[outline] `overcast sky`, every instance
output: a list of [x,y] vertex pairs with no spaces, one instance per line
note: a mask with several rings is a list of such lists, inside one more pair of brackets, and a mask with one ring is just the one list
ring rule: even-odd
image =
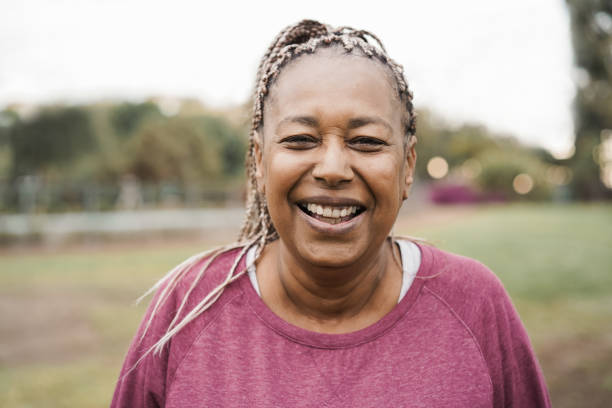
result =
[[453,122],[480,122],[495,131],[512,133],[525,142],[562,154],[570,149],[573,139],[571,102],[574,95],[572,56],[568,14],[563,0],[454,0],[354,1],[310,0],[306,2],[274,1],[237,1],[71,0],[6,0],[0,9],[0,108],[10,103],[84,102],[105,98],[127,98],[136,100],[152,96],[198,97],[207,105],[222,106],[244,102],[250,93],[258,60],[276,33],[285,26],[304,18],[314,18],[333,25],[347,25],[372,31],[382,39],[392,57],[403,65],[418,108],[428,108]]

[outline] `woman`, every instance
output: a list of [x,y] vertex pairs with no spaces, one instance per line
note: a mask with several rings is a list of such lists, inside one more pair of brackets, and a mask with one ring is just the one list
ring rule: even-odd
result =
[[488,269],[474,261],[389,235],[403,201],[408,197],[415,167],[415,116],[409,91],[400,66],[390,59],[379,40],[368,32],[346,28],[334,29],[314,21],[303,21],[282,31],[267,51],[258,70],[253,119],[247,163],[249,193],[247,219],[236,244],[193,257],[175,269],[155,287],[157,294],[129,351],[113,399],[112,407],[294,406],[365,407],[549,407],[545,384],[522,324],[500,282]]

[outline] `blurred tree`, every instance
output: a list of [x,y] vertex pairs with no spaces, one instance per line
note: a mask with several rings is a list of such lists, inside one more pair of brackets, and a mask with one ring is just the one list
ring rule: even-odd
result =
[[128,147],[129,158],[126,170],[142,181],[156,182],[165,181],[177,182],[186,185],[196,183],[202,183],[223,177],[223,157],[219,154],[221,141],[208,133],[203,128],[198,122],[190,118],[182,118],[178,117],[167,120],[151,122],[142,127],[132,139]]
[[548,166],[538,158],[536,154],[532,153],[527,153],[518,149],[494,149],[482,151],[476,159],[481,164],[481,170],[476,178],[478,186],[485,191],[490,192],[498,193],[507,198],[517,198],[518,196],[514,188],[514,179],[520,174],[524,174],[531,178],[533,185],[529,192],[525,196],[525,198],[532,199],[549,199],[551,194],[551,185],[546,179],[546,170]]
[[438,117],[427,111],[419,111],[418,115],[417,134],[418,139],[417,148],[418,159],[416,169],[417,176],[430,180],[427,170],[427,163],[433,156],[442,156],[448,163],[450,168],[457,167],[469,159],[479,156],[484,152],[493,152],[499,150],[524,150],[523,154],[527,154],[528,149],[523,147],[514,138],[491,133],[485,126],[474,124],[464,124],[460,126],[451,126]]
[[566,0],[570,14],[573,44],[577,71],[577,92],[575,100],[575,154],[571,161],[574,172],[572,189],[579,198],[593,199],[612,196],[612,190],[605,187],[600,176],[601,170],[598,160],[599,147],[602,142],[603,132],[607,129],[612,129],[612,0]]
[[435,156],[441,156],[449,165],[448,178],[453,183],[472,185],[487,193],[493,193],[506,198],[514,198],[518,197],[513,187],[514,178],[520,174],[528,174],[534,182],[533,188],[524,197],[528,199],[545,199],[550,197],[551,187],[545,176],[547,167],[556,162],[549,153],[540,148],[535,148],[523,145],[512,136],[492,133],[485,126],[474,124],[465,124],[458,126],[452,126],[427,111],[419,111],[417,133],[418,140],[416,173],[419,178],[432,181],[432,177],[428,172],[428,161]]
[[42,175],[53,167],[60,168],[69,166],[72,161],[84,153],[93,151],[97,145],[88,114],[85,109],[74,107],[62,108],[43,109],[38,115],[26,120],[17,120],[11,128],[9,135],[9,142],[13,156],[12,165],[12,179],[24,175]]
[[213,138],[219,142],[219,153],[221,156],[221,162],[223,174],[227,176],[231,176],[242,175],[244,168],[244,163],[247,145],[247,141],[244,135],[247,129],[237,129],[229,124],[224,118],[212,116],[200,116],[198,122],[208,136]]
[[[165,186],[176,190],[177,196],[194,197],[195,203],[206,189],[239,188],[244,171],[243,161],[246,150],[246,130],[241,123],[230,122],[223,112],[208,112],[192,103],[190,110],[177,112],[172,118],[162,115],[155,101],[140,104],[128,103],[117,104],[99,103],[74,107],[57,106],[40,108],[35,116],[20,116],[17,110],[0,110],[0,207],[21,210],[27,207],[39,211],[51,210],[112,208],[118,187],[127,175],[131,174],[154,190]],[[15,193],[22,185],[28,188],[29,194]],[[21,205],[21,196],[31,197],[27,205]]]
[[0,112],[0,181],[6,180],[9,178],[12,167],[12,152],[10,144],[10,133],[12,128],[18,119],[18,115],[14,112],[10,110],[5,110]]
[[157,105],[152,102],[146,102],[137,104],[133,103],[123,103],[114,107],[111,112],[111,121],[114,129],[118,136],[122,137],[126,137],[136,130],[137,128],[144,120],[159,117],[161,113]]

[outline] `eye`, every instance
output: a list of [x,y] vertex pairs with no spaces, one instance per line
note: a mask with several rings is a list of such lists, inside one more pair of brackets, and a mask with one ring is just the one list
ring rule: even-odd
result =
[[303,150],[308,149],[314,147],[318,144],[318,140],[312,136],[305,134],[298,135],[294,135],[286,137],[282,139],[279,143],[290,149],[297,150]]
[[376,137],[364,136],[359,136],[354,138],[349,141],[349,145],[353,148],[360,151],[371,152],[379,151],[383,147],[389,145],[384,141]]

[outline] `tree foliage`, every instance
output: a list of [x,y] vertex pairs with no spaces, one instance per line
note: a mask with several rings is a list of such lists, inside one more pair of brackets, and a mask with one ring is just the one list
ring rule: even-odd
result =
[[[200,105],[191,104],[189,109],[180,109],[176,115],[168,117],[161,113],[155,102],[113,104],[103,103],[73,107],[49,107],[40,109],[38,114],[25,118],[12,111],[0,112],[0,173],[0,179],[18,184],[22,176],[34,176],[38,185],[64,189],[72,197],[87,196],[92,203],[97,200],[95,191],[105,191],[104,208],[112,208],[117,192],[127,178],[143,186],[144,191],[156,191],[170,186],[174,191],[192,192],[241,182],[244,172],[244,160],[247,144],[247,127],[235,118],[243,115],[233,111],[229,114],[208,112]],[[435,156],[442,156],[448,163],[449,173],[445,180],[455,180],[470,166],[478,168],[467,180],[464,174],[462,181],[488,191],[501,192],[513,197],[512,180],[518,173],[529,173],[537,184],[530,198],[544,198],[548,191],[542,176],[551,159],[544,151],[523,146],[511,137],[494,134],[482,126],[473,124],[451,125],[427,111],[420,111],[419,115],[416,176],[424,181],[432,180],[427,168],[429,160]],[[57,200],[49,198],[43,208],[79,208],[79,205],[62,206],[62,192]],[[93,208],[87,204],[81,207]]]
[[198,120],[176,118],[166,121],[158,121],[146,124],[134,136],[128,146],[128,163],[126,170],[141,180],[154,182],[167,181],[179,182],[184,184],[195,183],[201,183],[206,180],[220,179],[224,176],[221,149],[222,142],[215,135],[208,132],[203,126],[199,126]]
[[66,167],[75,159],[84,153],[90,152],[96,148],[96,140],[88,114],[84,109],[75,107],[64,108],[44,109],[32,119],[22,120],[17,120],[9,133],[9,142],[13,156],[13,163],[12,176],[16,177],[29,174],[41,175],[52,167]]
[[513,187],[513,179],[520,174],[528,174],[534,181],[534,188],[529,192],[528,199],[545,199],[550,197],[553,187],[546,176],[547,170],[556,162],[549,153],[540,148],[535,148],[523,145],[514,138],[506,135],[493,133],[483,126],[469,123],[456,126],[452,126],[427,111],[420,111],[417,129],[418,142],[417,147],[418,157],[416,171],[418,178],[426,180],[433,180],[428,171],[428,162],[435,156],[440,156],[447,162],[449,169],[448,176],[443,179],[452,183],[465,184],[487,193],[494,193],[502,197],[510,198],[518,196]]
[[161,113],[157,105],[151,102],[139,103],[131,103],[127,102],[117,105],[111,109],[110,118],[114,129],[117,135],[121,137],[128,137],[132,132],[136,130],[141,123],[148,119],[161,117]]
[[[154,102],[138,103],[99,104],[74,107],[44,107],[35,115],[23,119],[17,112],[6,110],[0,113],[0,151],[10,151],[10,166],[4,166],[0,162],[0,170],[4,170],[3,179],[14,179],[26,175],[75,181],[117,183],[125,173],[134,173],[143,181],[160,181],[167,180],[185,183],[203,183],[231,178],[241,173],[246,149],[246,138],[243,129],[232,125],[221,116],[200,112],[168,118],[162,115]],[[0,156],[0,161],[8,161]]]
[[612,193],[603,184],[600,177],[601,171],[597,153],[602,140],[602,131],[612,128],[612,2],[608,0],[566,0],[571,18],[572,39],[578,75],[578,88],[574,104],[575,108],[575,154],[572,160],[574,170],[573,189],[580,198],[601,198]]

